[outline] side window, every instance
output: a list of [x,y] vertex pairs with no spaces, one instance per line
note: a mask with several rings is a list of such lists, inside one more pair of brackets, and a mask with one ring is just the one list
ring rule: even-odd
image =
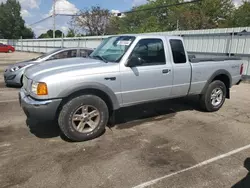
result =
[[170,42],[172,52],[173,56],[174,63],[178,64],[182,63],[186,63],[187,62],[186,57],[186,56],[183,44],[181,40],[175,39],[171,39]]
[[82,49],[80,51],[80,57],[88,57],[91,53],[93,51]]
[[159,65],[164,64],[166,63],[165,56],[163,41],[160,39],[143,39],[139,41],[135,47],[131,55],[132,57],[139,58],[141,59],[143,63],[142,66]]
[[59,59],[70,58],[76,57],[77,54],[77,50],[68,50],[61,52],[50,57],[49,60],[55,59]]

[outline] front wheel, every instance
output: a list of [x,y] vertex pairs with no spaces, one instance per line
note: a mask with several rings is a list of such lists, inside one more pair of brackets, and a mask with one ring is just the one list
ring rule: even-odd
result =
[[109,118],[108,108],[105,102],[100,98],[96,96],[92,95],[85,95],[74,98],[66,103],[63,107],[59,115],[58,122],[61,130],[66,137],[73,141],[83,141],[92,139],[97,137],[101,135],[104,131]]
[[201,106],[205,111],[212,112],[217,111],[221,108],[224,103],[226,98],[226,94],[227,90],[225,85],[222,81],[216,80],[209,84],[206,93],[201,96],[200,101]]
[[12,53],[13,51],[12,50],[8,50],[8,53]]

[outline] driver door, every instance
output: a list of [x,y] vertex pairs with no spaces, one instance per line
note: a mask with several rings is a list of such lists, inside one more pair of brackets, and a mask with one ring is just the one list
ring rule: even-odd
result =
[[154,100],[168,98],[171,92],[172,86],[173,75],[171,71],[172,67],[171,63],[166,61],[166,52],[163,40],[165,39],[156,38],[148,39],[149,38],[139,40],[129,57],[138,58],[143,62],[139,65],[136,65],[132,67],[124,67],[121,73],[121,87],[122,92],[123,106],[127,106],[138,103],[146,101],[152,101]]

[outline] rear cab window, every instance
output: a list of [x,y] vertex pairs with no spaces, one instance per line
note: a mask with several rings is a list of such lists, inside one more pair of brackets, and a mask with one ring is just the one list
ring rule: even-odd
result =
[[170,39],[170,44],[173,57],[173,60],[175,64],[179,64],[186,63],[187,61],[187,60],[184,47],[183,42],[179,39]]

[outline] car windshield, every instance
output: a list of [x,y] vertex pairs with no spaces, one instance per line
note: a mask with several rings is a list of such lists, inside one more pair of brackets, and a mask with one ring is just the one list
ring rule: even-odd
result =
[[53,50],[42,55],[35,58],[31,59],[33,61],[41,59],[50,55],[54,53],[62,50],[63,49],[55,49],[57,50]]
[[119,62],[120,60],[126,52],[135,39],[135,37],[133,36],[117,36],[113,37],[110,37],[103,41],[103,43],[96,49],[91,53],[90,58],[93,58],[102,60],[106,62]]

